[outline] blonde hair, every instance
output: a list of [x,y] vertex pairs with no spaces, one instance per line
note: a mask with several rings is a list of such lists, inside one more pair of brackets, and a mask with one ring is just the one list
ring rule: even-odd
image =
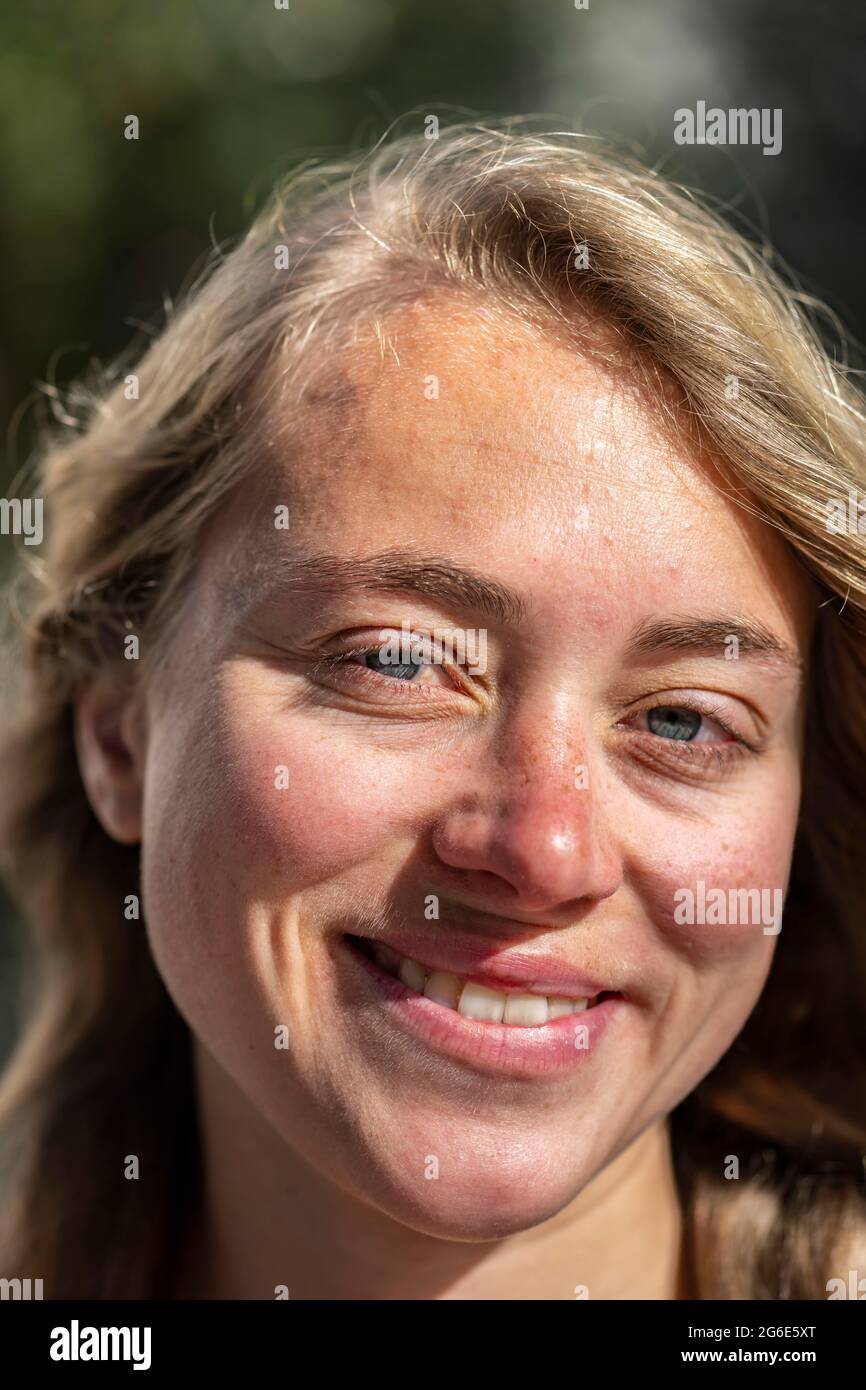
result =
[[[5,872],[25,912],[36,951],[23,1031],[0,1088],[7,1216],[2,1234],[3,1274],[43,1277],[48,1297],[163,1297],[199,1187],[189,1037],[151,961],[144,932],[123,921],[123,897],[138,890],[138,850],[110,841],[89,807],[77,766],[72,723],[73,698],[98,670],[121,661],[123,635],[133,629],[157,653],[194,565],[201,531],[242,477],[263,463],[269,398],[278,389],[289,421],[301,421],[313,380],[359,330],[380,329],[387,313],[441,290],[463,291],[487,305],[565,332],[581,306],[613,326],[624,353],[636,355],[657,398],[662,377],[678,384],[678,423],[698,430],[725,464],[732,498],[783,536],[822,596],[811,658],[802,808],[782,938],[765,992],[739,1039],[672,1117],[675,1160],[685,1216],[687,1277],[693,1297],[821,1298],[866,1231],[863,1170],[866,1141],[866,886],[860,861],[866,838],[866,538],[827,529],[827,502],[866,485],[863,406],[846,370],[830,360],[803,304],[757,249],[684,190],[585,137],[541,134],[513,121],[495,128],[462,123],[432,141],[416,135],[389,140],[361,161],[306,167],[280,188],[234,251],[216,256],[138,363],[139,398],[124,391],[125,362],[60,402],[33,467],[49,520],[47,543],[13,590],[19,675],[4,736],[0,836]],[[122,1155],[139,1155],[142,1180],[124,1181]],[[724,1178],[727,1155],[740,1159],[739,1181]]]

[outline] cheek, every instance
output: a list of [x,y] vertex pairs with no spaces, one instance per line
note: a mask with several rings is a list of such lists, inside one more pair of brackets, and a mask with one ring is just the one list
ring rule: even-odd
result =
[[643,937],[648,966],[661,946],[667,958],[666,980],[655,997],[646,1066],[659,1077],[646,1102],[646,1114],[667,1114],[723,1056],[745,1026],[762,993],[776,949],[785,950],[784,929],[776,931],[789,877],[797,818],[799,783],[796,775],[782,770],[759,787],[713,798],[700,817],[664,814],[644,808],[628,840],[633,871],[630,877],[646,927]]
[[280,688],[229,673],[218,682],[214,698],[180,725],[167,719],[151,741],[145,815],[145,844],[150,861],[163,872],[161,895],[185,896],[196,879],[213,897],[216,872],[222,896],[284,904],[287,896],[347,874],[361,875],[365,866],[389,854],[399,862],[402,842],[408,850],[422,807],[423,779],[414,776],[415,758],[380,751],[372,740],[361,742],[340,715],[325,727],[302,710],[288,709]]
[[275,718],[265,716],[255,722],[239,721],[228,730],[223,747],[225,762],[221,813],[212,829],[228,855],[256,865],[262,881],[278,883],[281,891],[299,891],[315,883],[331,880],[392,852],[399,855],[399,842],[410,835],[418,813],[418,789],[412,787],[402,759],[378,754],[375,748],[341,736],[338,729],[323,733],[297,713]]
[[800,785],[796,762],[779,758],[778,766],[763,768],[761,777],[706,801],[699,815],[663,816],[642,825],[642,849],[636,852],[635,881],[646,909],[669,946],[702,968],[750,959],[767,964],[778,935],[790,873],[799,806]]

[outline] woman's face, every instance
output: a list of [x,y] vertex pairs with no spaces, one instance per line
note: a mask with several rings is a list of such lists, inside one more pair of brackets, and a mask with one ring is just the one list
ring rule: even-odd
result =
[[[527,1228],[554,1214],[636,1137],[695,1087],[740,1031],[761,992],[778,939],[776,909],[787,884],[798,808],[803,706],[800,668],[810,635],[810,596],[783,544],[718,495],[705,464],[684,444],[673,444],[625,379],[518,325],[504,329],[445,300],[405,311],[387,326],[394,352],[361,345],[314,397],[300,444],[281,454],[279,415],[272,422],[268,477],[242,490],[211,527],[166,667],[149,689],[141,753],[144,917],[159,971],[236,1107],[252,1107],[318,1172],[407,1225],[438,1235],[480,1240]],[[445,644],[421,661],[382,646],[402,629]]]

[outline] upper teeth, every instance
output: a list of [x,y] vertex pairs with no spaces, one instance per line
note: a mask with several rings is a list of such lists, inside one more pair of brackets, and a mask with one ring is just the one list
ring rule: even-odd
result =
[[590,998],[576,999],[525,993],[505,993],[443,971],[428,969],[413,959],[401,956],[383,943],[370,943],[372,955],[381,968],[396,976],[409,988],[442,1005],[456,1010],[463,1016],[477,1021],[496,1022],[520,1026],[541,1026],[551,1020],[588,1009]]

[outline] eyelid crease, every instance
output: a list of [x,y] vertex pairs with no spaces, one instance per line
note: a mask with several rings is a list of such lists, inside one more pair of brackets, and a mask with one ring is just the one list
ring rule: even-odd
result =
[[[612,703],[632,704],[650,698],[666,701],[668,695],[676,694],[676,699],[681,700],[689,694],[698,694],[709,701],[718,700],[744,706],[754,719],[762,735],[766,732],[772,722],[746,690],[738,690],[735,685],[726,690],[720,690],[716,684],[702,684],[701,675],[696,675],[694,679],[689,679],[689,672],[677,673],[665,670],[661,676],[674,676],[673,680],[660,686],[656,683],[644,694],[629,696],[626,689],[613,689]],[[675,704],[676,700],[671,698],[669,703]]]
[[[330,673],[341,667],[352,665],[352,657],[374,654],[380,650],[382,643],[377,643],[340,652],[322,654],[319,660],[309,669],[311,678]],[[395,690],[407,691],[411,686],[409,682],[392,680],[365,667],[355,666],[359,672],[366,672],[371,678],[383,680]],[[441,668],[447,676],[457,672],[460,668],[448,662],[435,663],[428,661],[416,663],[419,670],[424,667]],[[416,690],[430,691],[430,686],[415,686]],[[468,689],[455,686],[459,693],[469,693]],[[429,695],[420,697],[430,699]]]
[[[689,710],[717,724],[728,735],[730,740],[749,752],[756,753],[760,750],[760,744],[737,730],[724,711],[715,706],[711,699],[704,701],[691,700],[686,696],[678,696],[669,700],[651,696],[646,704],[630,712],[619,724],[623,724],[628,720],[632,720],[655,709]],[[721,747],[719,743],[704,743],[698,744],[693,740],[664,740],[649,732],[648,737],[662,743],[669,743],[704,750],[713,747]]]
[[[314,669],[321,667],[329,669],[336,665],[343,664],[357,656],[365,656],[378,653],[385,644],[383,640],[377,643],[363,645],[342,651],[322,654]],[[419,666],[438,664],[443,666],[447,663],[434,663],[422,657],[421,661],[400,664],[415,664]]]
[[672,708],[687,708],[714,719],[731,732],[732,736],[737,736],[727,709],[726,701],[745,706],[758,725],[760,738],[765,735],[770,722],[748,699],[741,695],[725,696],[715,690],[706,690],[698,685],[686,689],[668,688],[660,691],[654,690],[629,702],[639,707],[631,713],[657,706],[664,706]]

